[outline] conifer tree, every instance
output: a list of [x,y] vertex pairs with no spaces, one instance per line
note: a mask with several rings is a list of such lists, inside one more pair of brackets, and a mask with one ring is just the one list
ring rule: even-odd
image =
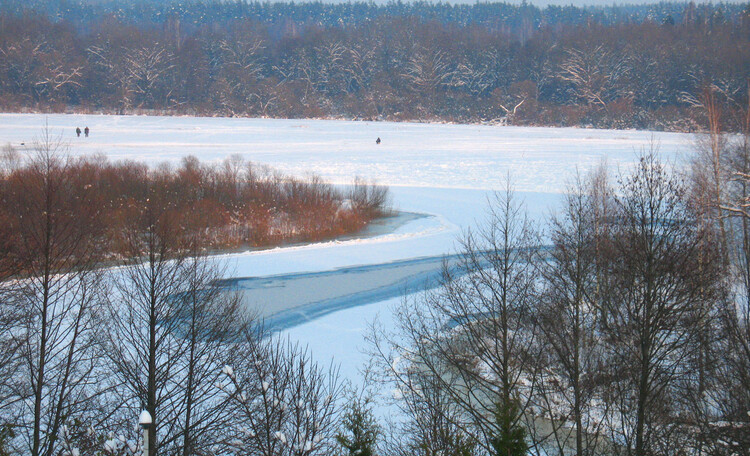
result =
[[352,456],[372,456],[376,454],[375,448],[380,429],[376,419],[373,415],[369,400],[355,398],[348,406],[346,411],[343,416],[342,429],[336,437],[337,442],[345,450],[345,454]]
[[517,401],[513,399],[507,402],[497,402],[496,409],[494,414],[497,432],[490,441],[493,451],[493,456],[525,456],[528,450],[528,446],[526,442],[526,431],[519,419],[520,410]]

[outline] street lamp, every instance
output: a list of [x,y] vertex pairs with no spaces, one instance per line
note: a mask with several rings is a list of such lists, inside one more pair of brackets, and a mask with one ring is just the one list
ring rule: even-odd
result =
[[140,414],[139,419],[139,424],[143,430],[143,456],[150,456],[150,451],[149,430],[153,423],[152,418],[150,414],[147,410],[143,410]]

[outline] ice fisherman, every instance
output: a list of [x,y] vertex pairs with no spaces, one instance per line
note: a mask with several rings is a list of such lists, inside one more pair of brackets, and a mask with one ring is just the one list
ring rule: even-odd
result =
[[81,131],[80,127],[76,127],[76,133],[77,137],[80,137],[81,133]]
[[88,137],[89,135],[89,131],[90,133],[89,127],[86,126],[84,130],[85,137]]
[[376,140],[376,144],[380,145],[379,144],[381,143],[381,139],[378,137]]

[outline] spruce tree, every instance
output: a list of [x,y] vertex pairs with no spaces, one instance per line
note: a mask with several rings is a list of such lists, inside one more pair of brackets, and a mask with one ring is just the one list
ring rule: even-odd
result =
[[375,446],[380,429],[370,407],[369,400],[362,400],[355,398],[348,406],[343,418],[342,429],[336,437],[337,442],[342,446],[348,456],[375,456]]
[[526,429],[520,424],[519,419],[520,412],[518,404],[516,400],[511,400],[506,402],[502,401],[497,403],[495,413],[495,422],[497,431],[490,441],[493,451],[493,456],[525,456],[528,450],[528,446],[526,442]]

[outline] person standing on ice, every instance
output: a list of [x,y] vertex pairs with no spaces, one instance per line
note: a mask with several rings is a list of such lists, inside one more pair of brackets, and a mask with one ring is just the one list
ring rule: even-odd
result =
[[89,135],[89,127],[86,126],[84,130],[85,137],[88,137]]
[[380,145],[379,144],[381,143],[381,139],[378,137],[376,140],[376,144]]
[[76,128],[75,132],[76,130],[77,137],[80,137],[81,133],[81,131],[80,127],[76,127]]

